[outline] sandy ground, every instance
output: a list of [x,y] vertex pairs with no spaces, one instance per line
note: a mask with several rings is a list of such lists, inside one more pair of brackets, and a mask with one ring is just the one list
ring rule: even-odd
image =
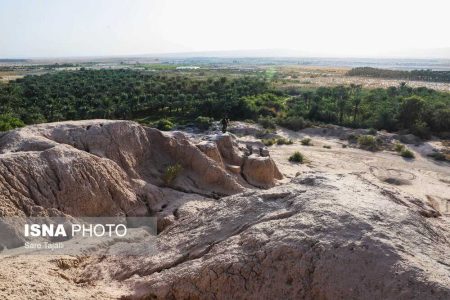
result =
[[347,85],[354,84],[361,85],[366,88],[387,88],[391,86],[399,86],[401,82],[407,82],[408,86],[415,88],[420,87],[425,87],[436,90],[450,92],[450,84],[437,82],[414,81],[395,79],[374,78],[355,76],[347,76],[345,75],[349,68],[328,68],[312,67],[312,66],[308,68],[300,67],[281,67],[278,69],[279,75],[278,85],[285,87],[313,87],[328,86]]
[[41,255],[33,256],[23,256],[9,257],[0,255],[0,299],[20,300],[29,299],[118,299],[122,295],[127,292],[126,288],[116,286],[112,283],[106,286],[97,283],[83,282],[75,282],[76,278],[71,276],[71,270],[65,270],[63,262],[69,263],[78,261],[76,257],[68,256],[45,256]]
[[22,78],[25,76],[23,75],[8,75],[0,74],[0,82],[5,82],[12,81],[17,79]]
[[[431,201],[433,206],[439,206],[439,211],[443,214],[450,214],[450,163],[438,162],[424,155],[424,148],[429,148],[431,143],[441,144],[438,142],[428,142],[421,146],[407,145],[415,154],[416,158],[412,160],[404,158],[392,151],[386,151],[372,152],[348,147],[343,149],[343,145],[347,145],[347,141],[316,135],[310,135],[300,132],[295,132],[283,129],[278,129],[278,134],[294,141],[293,145],[274,145],[269,147],[271,156],[276,162],[281,171],[286,177],[285,181],[294,176],[299,172],[312,171],[318,171],[336,174],[342,174],[346,173],[357,174],[362,178],[380,186],[386,186],[409,194],[414,197],[419,197],[427,201]],[[287,160],[295,151],[299,151],[306,156],[306,163],[302,164],[291,163]],[[302,146],[300,140],[306,137],[312,138],[312,146]],[[401,181],[401,185],[392,185],[383,181],[389,178],[395,178]],[[248,136],[240,139],[250,141],[255,139]],[[331,149],[323,148],[330,145]],[[440,145],[432,145],[435,147]]]

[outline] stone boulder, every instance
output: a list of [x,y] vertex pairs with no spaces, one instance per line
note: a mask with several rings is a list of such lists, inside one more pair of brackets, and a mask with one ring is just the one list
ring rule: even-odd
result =
[[269,188],[274,186],[274,180],[283,178],[282,174],[281,174],[273,160],[269,156],[263,157],[252,154],[246,158],[243,167],[242,173],[245,179],[252,185],[262,188]]

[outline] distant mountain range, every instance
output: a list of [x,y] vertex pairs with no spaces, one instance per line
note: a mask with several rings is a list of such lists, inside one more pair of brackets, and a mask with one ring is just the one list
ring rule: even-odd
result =
[[413,49],[406,51],[395,51],[388,53],[386,53],[380,57],[399,58],[406,58],[429,59],[450,59],[450,47],[446,48],[423,49]]
[[[298,50],[282,49],[257,49],[253,50],[238,50],[216,51],[181,52],[170,53],[150,54],[144,56],[165,58],[166,57],[180,58],[207,57],[230,58],[236,57],[245,58],[269,57],[274,58],[278,57],[282,58],[291,57],[291,58],[298,57],[334,57],[338,58],[343,56],[330,53],[318,53]],[[346,56],[349,57],[381,58],[424,59],[450,59],[450,47],[446,48],[424,49],[415,49],[380,53],[376,55],[356,56]]]
[[375,53],[371,55],[341,55],[331,52],[318,52],[288,49],[264,49],[242,50],[197,51],[191,52],[178,52],[156,53],[121,55],[87,56],[73,57],[19,58],[15,59],[9,58],[0,58],[0,63],[26,63],[31,60],[36,61],[42,60],[63,61],[71,60],[78,61],[85,61],[90,59],[101,60],[101,61],[122,58],[214,58],[224,58],[228,59],[233,58],[312,58],[345,59],[431,59],[450,60],[450,46],[443,48],[415,49],[394,51]]
[[247,57],[251,58],[264,57],[311,57],[315,56],[314,53],[310,52],[294,50],[282,49],[257,49],[253,50],[235,50],[213,51],[184,52],[153,54],[148,56],[163,57],[212,57],[229,58],[238,57],[243,58]]

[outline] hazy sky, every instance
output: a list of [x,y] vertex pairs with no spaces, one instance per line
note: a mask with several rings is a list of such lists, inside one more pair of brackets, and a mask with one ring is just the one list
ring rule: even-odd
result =
[[412,49],[441,48],[450,47],[450,0],[226,0],[0,0],[0,57],[38,57],[146,54],[168,52],[262,49],[286,49],[299,50],[319,55],[354,56],[371,56]]

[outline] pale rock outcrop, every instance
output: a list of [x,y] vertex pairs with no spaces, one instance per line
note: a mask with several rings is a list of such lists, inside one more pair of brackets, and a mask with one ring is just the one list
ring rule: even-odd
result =
[[197,145],[198,148],[209,157],[224,167],[224,164],[220,153],[217,146],[214,142],[207,141],[203,141],[198,144]]
[[197,145],[200,150],[216,161],[224,163],[227,170],[233,174],[238,175],[237,179],[240,183],[244,182],[256,187],[263,188],[270,188],[276,185],[276,181],[283,178],[281,173],[274,162],[270,157],[268,149],[261,143],[250,143],[244,146],[240,146],[232,134],[227,133],[214,135],[209,141],[204,141]]
[[[182,132],[163,133],[156,129],[141,126],[133,122],[125,121],[90,120],[84,121],[62,122],[30,126],[3,133],[0,137],[0,215],[6,216],[11,215],[35,216],[61,214],[78,216],[145,215],[156,211],[161,198],[160,188],[166,185],[162,178],[168,166],[178,164],[182,166],[180,173],[169,186],[180,191],[216,197],[234,194],[242,191],[249,186],[225,167],[225,163],[242,166],[246,157],[239,149],[231,136],[225,135],[214,142],[205,142],[195,146]],[[259,187],[257,176],[251,181]],[[269,185],[274,183],[273,177]]]
[[245,162],[244,162],[242,174],[243,174],[245,179],[251,184],[258,187],[264,188],[268,188],[274,186],[274,180],[278,179],[282,179],[282,175],[274,162],[270,157],[260,157],[253,154],[246,158]]
[[64,215],[65,214],[76,216],[93,216],[125,214],[131,210],[141,214],[146,214],[145,205],[138,200],[127,180],[127,175],[112,161],[94,156],[66,145],[59,145],[40,152],[19,152],[0,155],[0,216],[31,216],[35,217]]
[[232,135],[228,134],[220,134],[213,137],[213,141],[217,144],[218,149],[222,157],[225,162],[231,165],[236,165],[240,166],[244,163],[245,157],[244,153],[241,152],[237,143],[233,139]]
[[[85,217],[108,216],[161,216],[159,229],[163,230],[170,222],[171,217],[164,214],[163,204],[172,213],[183,198],[187,198],[182,192],[201,194],[211,197],[218,197],[238,193],[246,189],[235,175],[227,171],[223,164],[208,157],[181,132],[165,134],[158,130],[141,126],[134,122],[124,121],[90,120],[92,121],[63,122],[30,126],[0,134],[0,217],[16,216],[21,217],[51,217],[62,216]],[[182,193],[176,194],[167,192],[163,178],[167,167],[176,164],[182,165],[180,173],[176,175],[169,187]],[[11,227],[10,238],[14,245],[23,243],[15,229],[20,227],[19,223],[5,225]],[[216,149],[216,159],[221,159],[217,148]],[[168,206],[172,202],[177,205]]]

